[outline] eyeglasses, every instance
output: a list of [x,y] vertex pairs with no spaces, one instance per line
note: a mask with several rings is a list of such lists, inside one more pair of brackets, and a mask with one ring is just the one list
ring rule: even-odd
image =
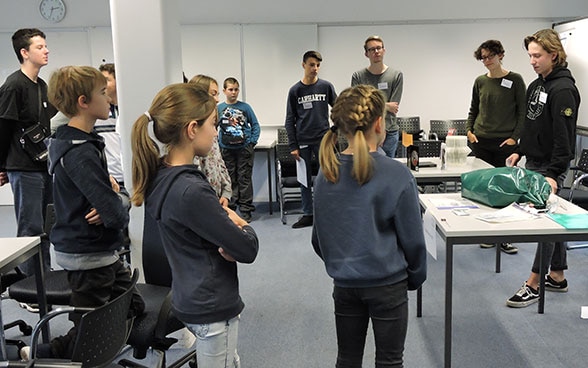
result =
[[486,56],[482,56],[480,57],[480,61],[485,61],[493,59],[493,58],[497,55],[493,53],[494,54],[491,54]]
[[369,53],[373,53],[382,51],[383,49],[384,51],[384,47],[380,46],[375,47],[369,48],[366,51]]

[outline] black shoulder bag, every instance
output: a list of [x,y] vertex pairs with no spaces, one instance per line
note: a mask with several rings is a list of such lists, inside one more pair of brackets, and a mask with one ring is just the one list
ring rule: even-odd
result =
[[[49,135],[47,129],[38,121],[37,123],[27,128],[22,128],[22,134],[19,140],[22,148],[34,162],[43,162],[47,160],[48,156],[48,152],[46,144],[44,143],[44,139]],[[39,103],[38,112],[39,121],[40,119],[42,110],[41,88],[38,84],[38,105]]]

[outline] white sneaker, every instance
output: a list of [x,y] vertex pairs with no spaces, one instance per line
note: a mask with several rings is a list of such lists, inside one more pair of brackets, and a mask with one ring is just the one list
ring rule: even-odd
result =
[[23,346],[19,351],[19,353],[21,360],[25,361],[29,361],[30,359],[30,346]]

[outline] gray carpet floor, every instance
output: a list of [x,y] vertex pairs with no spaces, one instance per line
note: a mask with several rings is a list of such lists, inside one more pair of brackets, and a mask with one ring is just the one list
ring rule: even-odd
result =
[[[588,321],[580,318],[580,307],[588,304],[588,249],[573,250],[568,253],[569,270],[566,274],[570,287],[569,293],[546,293],[545,315],[538,315],[536,304],[525,309],[512,309],[505,306],[506,299],[511,296],[528,276],[536,244],[519,244],[519,255],[502,255],[502,273],[494,273],[494,249],[481,249],[477,244],[457,246],[454,254],[453,367],[585,368],[588,363]],[[260,205],[252,223],[260,239],[260,252],[254,264],[239,266],[241,293],[246,306],[242,314],[239,335],[239,351],[243,368],[335,367],[336,345],[332,299],[332,282],[310,244],[311,228],[290,229],[297,216],[288,217],[289,225],[283,225],[276,213],[270,216]],[[423,318],[416,318],[416,293],[409,293],[409,327],[405,350],[405,368],[443,367],[444,315],[444,281],[445,253],[440,245],[437,260],[428,259],[428,279],[423,288]],[[33,323],[36,317],[20,308],[10,299],[2,303],[4,321],[22,317]],[[11,207],[0,207],[0,236],[14,236],[14,216]],[[373,337],[370,330],[365,350],[364,367],[374,367],[374,352]],[[70,327],[64,319],[52,325],[52,334],[62,333]],[[134,245],[133,264],[140,265],[140,250]],[[169,353],[170,361],[184,351],[173,347]],[[8,338],[22,338],[16,329],[6,332]]]

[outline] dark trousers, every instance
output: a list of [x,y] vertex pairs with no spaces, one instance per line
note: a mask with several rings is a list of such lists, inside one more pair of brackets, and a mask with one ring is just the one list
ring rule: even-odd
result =
[[365,345],[368,323],[371,318],[374,335],[376,352],[375,363],[375,368],[392,367],[403,367],[403,353],[408,321],[408,311],[407,282],[403,281],[395,284],[380,287],[364,288],[344,288],[335,286],[333,294],[335,307],[338,352],[336,368],[361,368]]
[[[550,269],[554,271],[562,271],[568,269],[567,260],[567,247],[565,242],[549,242],[545,243],[539,243],[536,249],[534,261],[532,268],[532,272],[536,273],[540,273],[539,264],[539,247],[543,247],[542,252],[542,265],[545,272],[547,273]],[[544,162],[527,157],[526,168],[545,175],[549,162]],[[565,176],[565,173],[557,178],[558,190],[562,187]]]
[[[70,304],[75,307],[99,307],[114,299],[128,289],[131,284],[131,273],[129,269],[125,267],[122,261],[118,260],[114,264],[96,269],[77,271],[68,271],[68,281],[72,290],[72,294]],[[77,327],[81,318],[81,314],[76,313],[72,313],[69,318],[74,323],[74,327],[65,335],[54,338],[49,345],[39,347],[38,356],[43,357],[64,358],[68,359],[72,357],[77,331]],[[145,306],[144,302],[140,294],[135,290],[132,298],[129,317],[139,315],[143,313]]]
[[499,146],[508,138],[486,138],[478,137],[478,142],[469,144],[472,149],[474,154],[477,158],[481,159],[495,167],[504,167],[506,159],[514,152],[515,145],[507,145]]
[[312,161],[313,155],[318,161],[320,144],[315,144],[313,145],[308,145],[304,148],[300,148],[299,153],[300,157],[305,160],[306,166],[306,170],[307,186],[300,185],[301,193],[301,200],[302,204],[303,214],[308,216],[313,215],[313,205],[312,182]]
[[254,158],[254,146],[250,144],[245,147],[238,149],[221,149],[221,153],[226,167],[231,179],[232,187],[232,195],[230,207],[235,208],[238,206],[241,212],[247,212],[254,211],[253,200],[253,195],[252,174]]

